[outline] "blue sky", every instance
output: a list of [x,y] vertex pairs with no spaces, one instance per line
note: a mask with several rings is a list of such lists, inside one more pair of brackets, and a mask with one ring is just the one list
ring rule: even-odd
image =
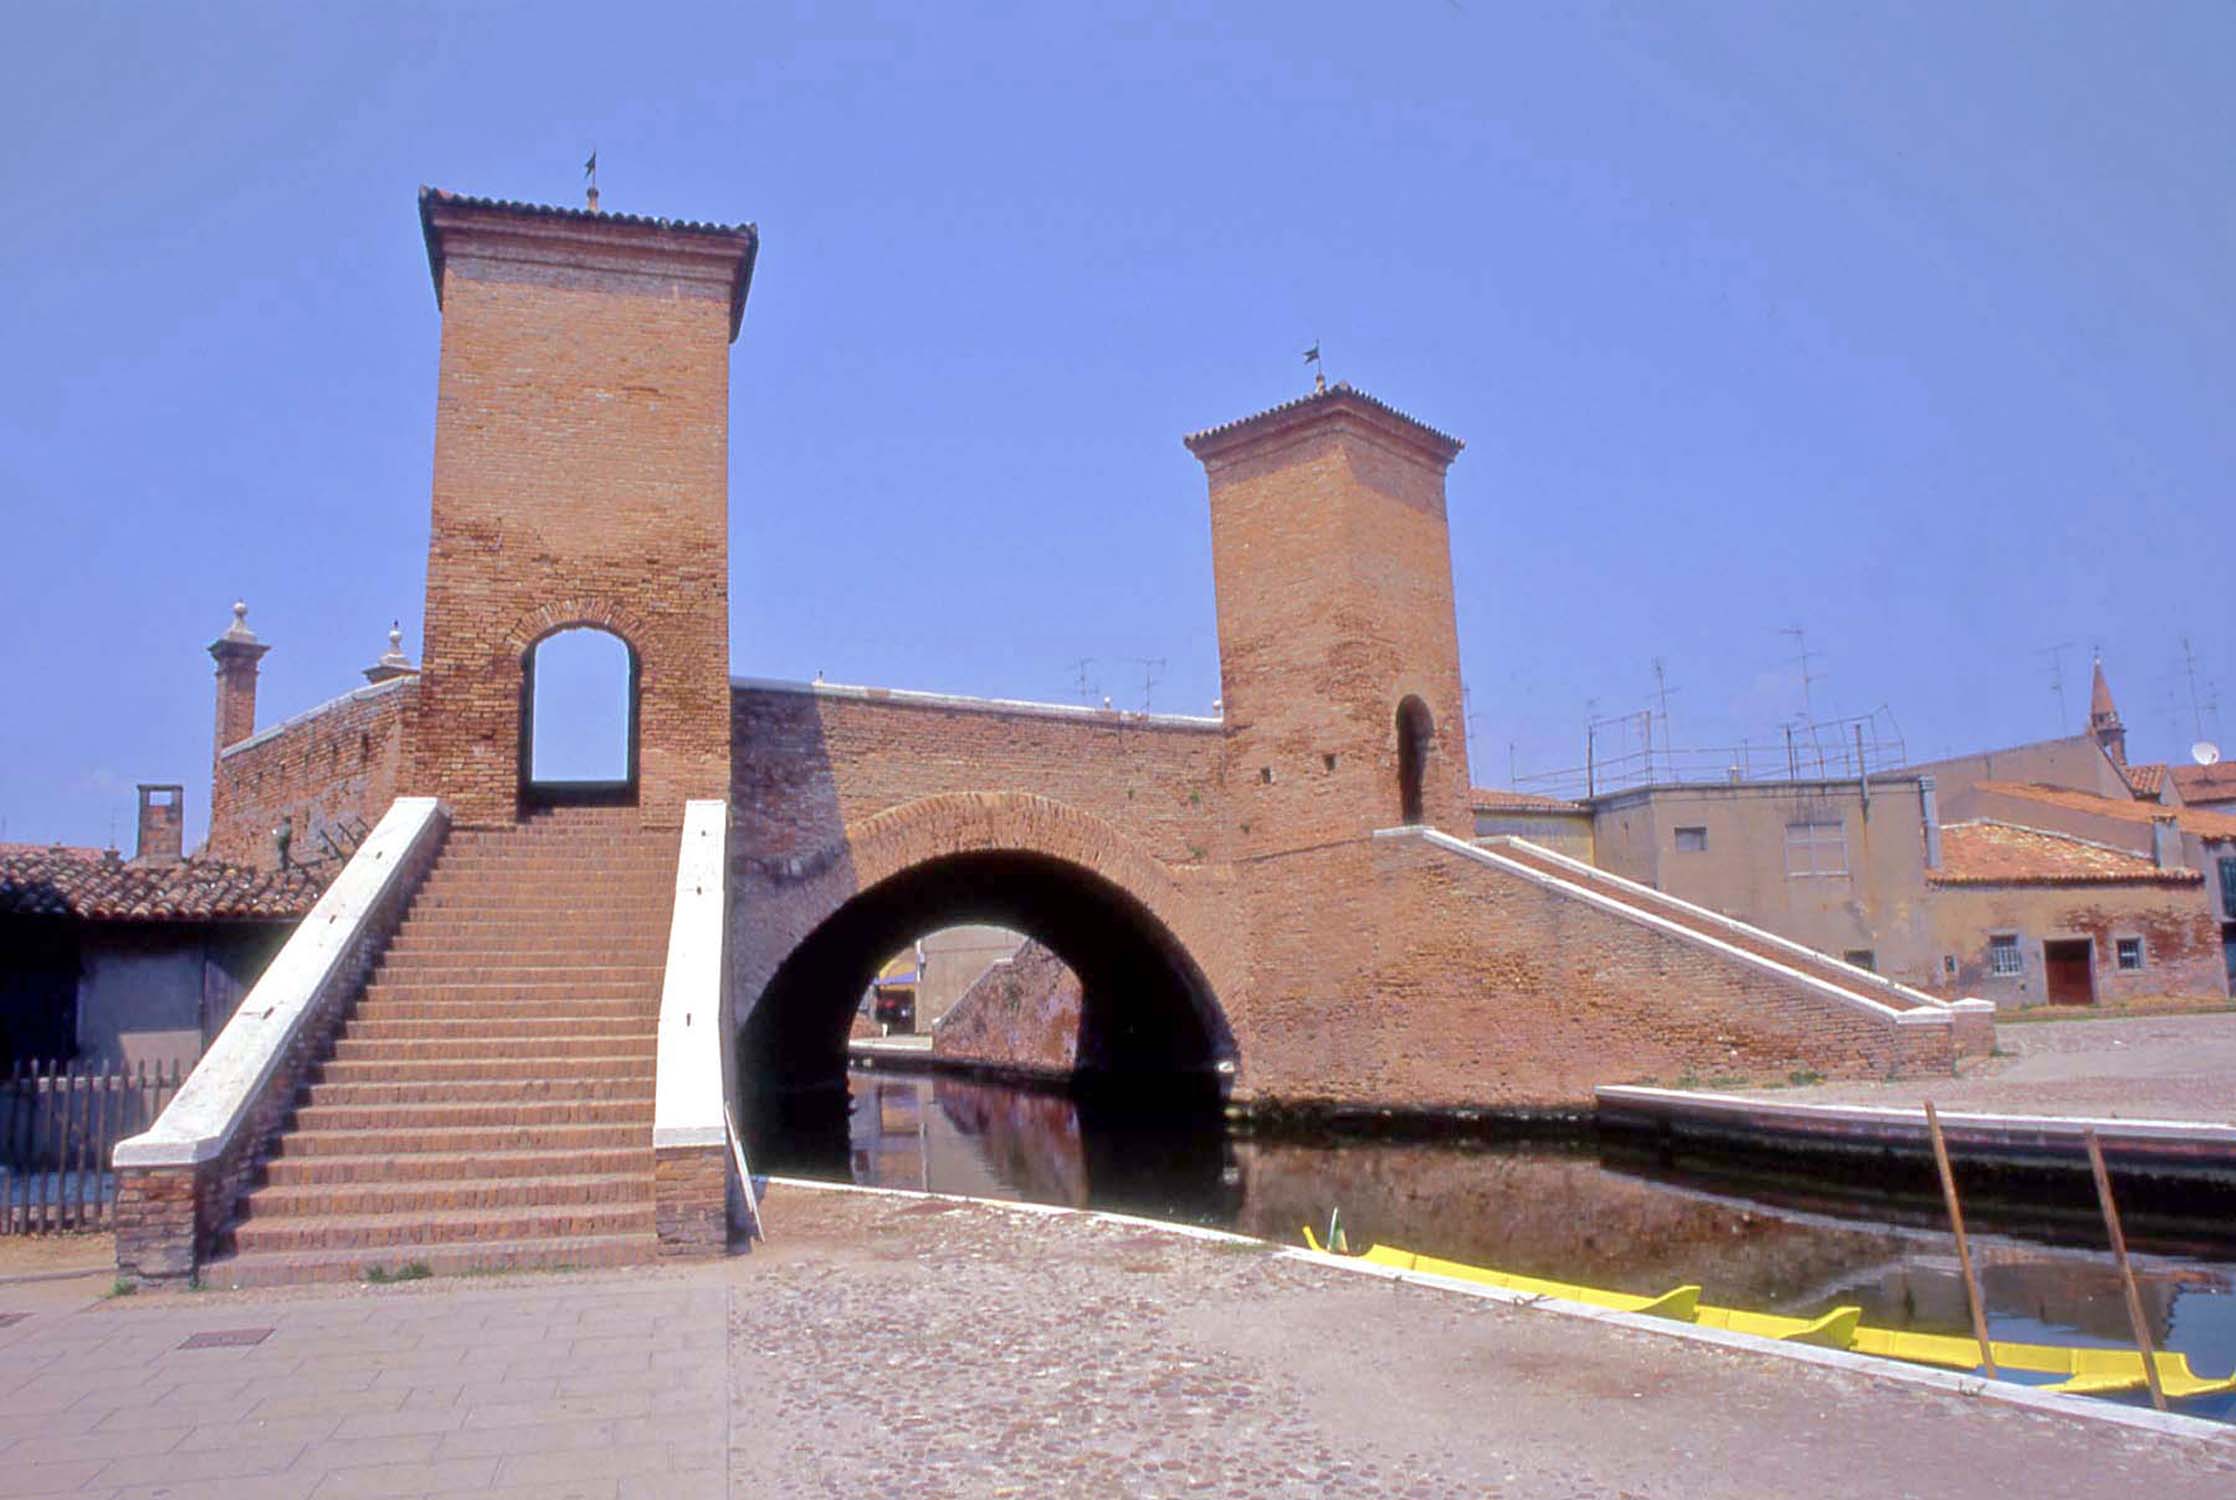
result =
[[196,830],[207,798],[213,639],[238,594],[266,641],[263,723],[354,686],[394,617],[418,654],[438,324],[412,203],[417,186],[573,203],[593,143],[608,209],[760,224],[764,247],[733,369],[733,670],[1069,700],[1084,656],[1097,693],[1139,707],[1143,659],[1161,660],[1155,708],[1204,712],[1218,693],[1204,482],[1178,437],[1302,392],[1301,348],[1319,339],[1331,372],[1468,439],[1449,493],[1478,782],[1573,762],[1586,716],[1644,707],[1663,657],[1678,742],[1770,740],[1801,705],[1789,626],[1807,628],[1822,714],[1891,707],[1915,755],[2036,738],[2058,728],[2043,647],[2065,641],[2071,717],[2101,643],[2140,759],[2182,754],[2194,736],[2180,641],[2206,683],[2236,695],[2228,493],[2236,465],[2234,9],[2222,4],[1516,5],[1431,0],[1214,6],[12,6],[0,220],[0,485],[16,708],[0,725],[0,837],[129,842],[132,781],[185,780]]

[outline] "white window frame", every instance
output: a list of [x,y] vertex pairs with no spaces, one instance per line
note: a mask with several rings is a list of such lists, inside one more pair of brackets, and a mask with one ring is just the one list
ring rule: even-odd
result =
[[[2114,944],[2115,972],[2137,973],[2147,968],[2147,954],[2143,938],[2139,937],[2115,937]],[[2136,961],[2131,965],[2125,962],[2124,950],[2132,943]]]
[[[1989,974],[1999,977],[2014,977],[2024,974],[2024,957],[2019,938],[2016,934],[1990,934],[1988,942],[1987,955]],[[2003,959],[2005,954],[2009,954],[2009,966],[2005,966]]]
[[1844,877],[1848,876],[1846,828],[1843,820],[1789,822],[1786,826],[1785,839],[1786,872],[1789,878]]

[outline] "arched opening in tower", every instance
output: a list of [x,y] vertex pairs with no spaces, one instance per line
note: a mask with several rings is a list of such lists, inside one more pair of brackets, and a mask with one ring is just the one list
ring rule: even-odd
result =
[[636,651],[622,636],[592,625],[558,628],[537,641],[523,654],[520,712],[520,784],[522,804],[531,806],[565,803],[627,803],[635,800],[638,776],[638,709],[640,664]]
[[740,1086],[753,1095],[843,1086],[849,1035],[864,998],[894,958],[926,935],[968,924],[998,927],[1036,940],[1075,975],[1080,995],[1071,1084],[1082,1091],[1130,1088],[1145,1080],[1189,1080],[1212,1088],[1231,1073],[1235,1050],[1232,1034],[1200,967],[1159,919],[1117,884],[1081,866],[1039,854],[993,851],[936,858],[901,872],[855,895],[819,924],[783,961],[745,1017],[740,1036]]
[[1433,743],[1434,725],[1430,712],[1420,697],[1408,695],[1399,705],[1396,717],[1399,761],[1400,822],[1409,826],[1423,822],[1423,789],[1428,758]]

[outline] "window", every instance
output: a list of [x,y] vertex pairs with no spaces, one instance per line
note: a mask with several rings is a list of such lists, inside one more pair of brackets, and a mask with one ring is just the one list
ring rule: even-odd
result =
[[1844,961],[1849,965],[1869,971],[1876,972],[1874,950],[1847,950],[1843,955]]
[[2141,938],[2121,938],[2116,940],[2116,958],[2117,968],[2122,971],[2141,971],[2144,966],[2143,946]]
[[2236,857],[2223,857],[2218,862],[2223,916],[2224,920],[2236,920]]
[[1954,978],[1959,973],[1959,963],[1955,954],[1944,955],[1943,962],[1943,970],[1946,977]]
[[1675,828],[1675,849],[1680,852],[1705,852],[1708,847],[1707,829],[1703,826],[1686,827],[1682,826]]
[[2000,976],[2014,976],[2022,973],[2023,968],[2018,940],[2015,935],[1991,936],[1989,943],[1989,969],[1992,974]]
[[1801,822],[1788,824],[1786,830],[1786,850],[1787,872],[1790,877],[1821,876],[1843,876],[1847,874],[1844,824],[1838,822]]

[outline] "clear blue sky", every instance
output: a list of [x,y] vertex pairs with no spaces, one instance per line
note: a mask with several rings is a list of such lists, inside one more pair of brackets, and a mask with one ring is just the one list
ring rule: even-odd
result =
[[1680,742],[1765,740],[1800,706],[1786,626],[1807,626],[1824,713],[1892,705],[1916,755],[2030,739],[2058,728],[2041,647],[2068,640],[2071,714],[2083,711],[2088,645],[2101,642],[2141,759],[2182,754],[2193,735],[2178,642],[2188,633],[2205,679],[2236,695],[2229,502],[2236,461],[2235,9],[2225,4],[1283,4],[709,7],[12,5],[10,85],[0,96],[0,481],[12,686],[0,727],[0,812],[8,839],[129,840],[133,780],[185,780],[195,830],[206,809],[213,638],[239,594],[266,640],[263,723],[354,686],[395,617],[418,655],[438,325],[413,206],[417,186],[572,203],[594,142],[608,209],[760,224],[764,249],[733,368],[733,670],[1052,699],[1075,697],[1075,657],[1120,705],[1139,706],[1141,658],[1164,659],[1156,707],[1204,712],[1218,692],[1203,480],[1177,439],[1305,390],[1301,348],[1321,340],[1331,371],[1469,440],[1449,493],[1478,782],[1574,760],[1586,712],[1641,707],[1665,657]]

